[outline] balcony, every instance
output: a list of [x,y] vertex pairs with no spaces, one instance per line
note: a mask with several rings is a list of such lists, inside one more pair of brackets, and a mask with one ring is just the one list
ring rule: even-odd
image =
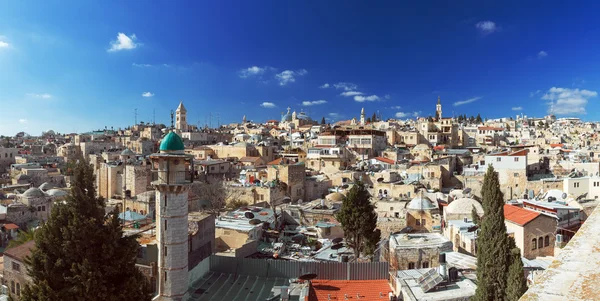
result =
[[166,171],[152,170],[152,178],[151,183],[153,186],[162,185],[178,185],[189,184],[193,183],[194,175],[193,171],[189,170],[181,171],[172,171],[168,172]]

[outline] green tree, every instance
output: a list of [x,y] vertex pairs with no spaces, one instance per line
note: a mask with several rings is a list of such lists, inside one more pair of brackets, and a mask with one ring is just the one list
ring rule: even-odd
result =
[[374,122],[378,121],[378,119],[376,113],[374,112],[371,118],[372,122]]
[[367,125],[369,123],[371,123],[371,119],[369,116],[366,120]]
[[480,218],[474,205],[472,207],[472,213],[471,211],[472,219],[473,223],[477,225],[480,223]]
[[525,279],[523,266],[520,249],[515,244],[514,238],[509,237],[509,245],[510,251],[508,255],[508,259],[509,263],[508,272],[506,294],[506,301],[518,301],[521,297],[527,290],[527,284]]
[[479,124],[483,122],[481,117],[479,113],[478,113],[475,119],[475,121],[478,125]]
[[377,224],[377,214],[374,210],[374,206],[370,203],[370,195],[363,183],[357,181],[350,190],[344,199],[340,210],[335,217],[342,225],[347,243],[354,251],[355,258],[359,258],[361,253],[368,255],[372,255],[381,236],[381,232],[376,228]]
[[35,239],[36,233],[38,232],[37,229],[32,228],[27,231],[25,231],[19,230],[18,234],[17,239],[11,240],[6,248],[10,248],[18,246]]
[[506,282],[508,267],[508,258],[507,254],[509,253],[508,238],[506,234],[506,227],[504,223],[504,206],[503,195],[500,189],[498,175],[490,165],[485,175],[482,190],[484,217],[480,223],[480,231],[477,241],[477,275],[478,283],[476,293],[473,300],[482,301],[503,300],[506,293]]
[[82,160],[76,166],[70,195],[66,198],[65,203],[56,203],[47,222],[41,227],[35,238],[35,246],[30,257],[26,259],[28,273],[32,279],[32,284],[24,287],[22,299],[26,301],[35,300],[53,301],[64,300],[116,300],[151,300],[150,287],[142,273],[135,266],[139,246],[135,235],[124,237],[120,221],[116,210],[108,214],[105,213],[105,203],[103,198],[95,196],[93,168],[86,161]]
[[325,117],[322,117],[321,124],[321,125],[325,125],[326,124]]

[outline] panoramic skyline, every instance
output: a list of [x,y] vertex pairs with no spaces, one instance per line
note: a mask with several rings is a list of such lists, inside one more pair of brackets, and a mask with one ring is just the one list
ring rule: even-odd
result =
[[191,1],[116,2],[46,1],[34,4],[7,0],[0,11],[0,104],[5,114],[0,121],[0,134],[9,136],[21,131],[35,135],[50,129],[61,132],[82,132],[105,127],[125,127],[133,124],[136,108],[138,121],[153,121],[155,111],[156,122],[171,123],[169,114],[182,100],[187,108],[190,123],[204,125],[212,114],[212,125],[241,121],[243,115],[254,122],[277,118],[289,108],[307,111],[316,121],[325,116],[330,122],[358,117],[362,106],[369,116],[378,111],[385,118],[410,118],[433,115],[438,96],[442,99],[444,116],[480,114],[488,118],[507,117],[522,113],[529,116],[542,116],[551,111],[560,117],[571,116],[589,120],[600,120],[597,90],[600,82],[596,73],[600,57],[593,46],[600,32],[600,24],[593,16],[599,5],[593,2],[564,3],[548,5],[544,2],[505,2],[483,5],[477,2],[449,3],[440,1],[432,4],[381,2],[376,6],[363,1],[293,2],[266,1],[252,2],[243,1],[202,3]]

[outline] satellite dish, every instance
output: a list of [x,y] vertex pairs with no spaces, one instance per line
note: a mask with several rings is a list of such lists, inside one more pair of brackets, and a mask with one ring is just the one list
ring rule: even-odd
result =
[[257,225],[261,223],[262,222],[258,219],[251,219],[249,222],[249,224],[253,225]]
[[342,185],[343,190],[344,189],[346,189],[350,186],[347,184],[346,184]]
[[377,181],[378,182],[380,183],[384,181],[384,178],[378,178]]
[[302,275],[299,277],[298,278],[298,279],[303,280],[311,280],[316,278],[317,276],[317,274],[311,273],[310,274],[306,274]]
[[567,198],[567,194],[565,193],[564,193],[560,196],[562,196],[562,199],[566,199]]
[[339,237],[338,238],[334,238],[332,241],[332,243],[337,244],[343,241],[343,238]]
[[249,212],[245,212],[244,215],[245,217],[249,219],[253,219],[254,218],[254,214],[252,212],[248,211]]
[[463,194],[467,194],[471,192],[471,188],[467,188],[463,190]]

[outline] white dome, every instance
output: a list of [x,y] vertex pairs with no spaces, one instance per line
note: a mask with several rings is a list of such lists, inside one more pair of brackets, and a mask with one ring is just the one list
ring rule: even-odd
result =
[[48,195],[54,197],[60,197],[68,195],[68,192],[67,192],[63,190],[57,189],[51,189],[47,191],[47,193]]
[[21,196],[21,197],[30,198],[35,198],[44,197],[45,195],[43,191],[38,188],[34,187],[32,187],[25,191]]
[[436,209],[437,205],[433,203],[430,199],[424,196],[422,197],[416,197],[411,200],[407,207],[407,209],[414,210],[427,210]]
[[416,151],[421,150],[428,150],[431,148],[428,145],[424,144],[419,144],[417,145],[412,149]]
[[474,199],[468,198],[460,198],[450,203],[446,208],[446,212],[449,214],[471,214],[474,205],[478,215],[483,215],[484,211],[482,205]]

